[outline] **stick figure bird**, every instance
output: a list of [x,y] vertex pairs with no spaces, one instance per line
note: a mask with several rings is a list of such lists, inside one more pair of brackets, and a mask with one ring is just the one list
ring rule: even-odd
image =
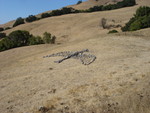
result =
[[66,51],[53,54],[45,56],[43,56],[43,58],[52,57],[60,56],[65,57],[63,59],[56,61],[53,62],[58,63],[64,62],[63,61],[71,58],[78,59],[80,60],[82,64],[87,65],[88,65],[95,61],[96,57],[95,55],[87,54],[86,53],[90,51],[88,49],[84,49],[84,50],[72,52],[73,51]]

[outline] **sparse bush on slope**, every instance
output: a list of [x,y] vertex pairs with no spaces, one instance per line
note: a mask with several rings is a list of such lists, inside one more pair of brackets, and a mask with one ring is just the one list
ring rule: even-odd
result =
[[129,23],[128,21],[124,27],[122,27],[122,31],[133,31],[141,29],[150,27],[150,7],[146,6],[141,6],[143,7],[139,7],[136,11],[136,15],[135,13],[134,17],[132,17],[129,21]]

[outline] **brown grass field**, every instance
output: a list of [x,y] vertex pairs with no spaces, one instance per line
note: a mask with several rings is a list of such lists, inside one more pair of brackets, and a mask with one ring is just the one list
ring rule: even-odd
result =
[[[138,7],[145,5],[150,6],[150,0],[137,0],[137,5],[133,7],[122,8],[115,10],[99,12],[78,14],[72,14],[48,18],[18,26],[12,29],[5,31],[8,34],[13,31],[18,29],[31,31],[30,32],[35,35],[41,35],[46,31],[51,33],[57,37],[56,44],[51,44],[53,45],[46,44],[22,47],[8,50],[0,53],[0,113],[150,113],[150,28],[132,32],[122,33],[119,27],[116,29],[120,32],[116,34],[107,34],[110,29],[103,29],[101,25],[101,18],[107,18],[107,25],[116,25],[118,24],[123,26],[133,15]],[[78,59],[68,59],[59,64],[53,62],[62,58],[60,57],[43,58],[43,56],[63,51],[76,51],[89,48],[91,54],[95,55],[97,58],[91,65],[83,65]],[[87,2],[87,6],[91,1]]]

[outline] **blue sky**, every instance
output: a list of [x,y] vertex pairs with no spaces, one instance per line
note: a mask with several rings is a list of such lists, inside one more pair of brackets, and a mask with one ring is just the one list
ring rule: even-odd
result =
[[[68,5],[76,4],[79,0],[0,0],[0,24],[3,24],[9,21],[14,20],[19,17],[28,17],[30,15],[35,15],[49,10],[58,9]],[[83,0],[81,1],[85,1],[87,0]]]

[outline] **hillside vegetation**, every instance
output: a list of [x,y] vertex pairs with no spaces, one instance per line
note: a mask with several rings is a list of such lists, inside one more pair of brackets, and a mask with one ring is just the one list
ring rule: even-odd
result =
[[144,7],[141,7],[136,10],[136,15],[135,13],[134,17],[131,18],[127,24],[126,22],[126,25],[121,29],[124,31],[133,31],[141,29],[150,27],[150,7],[146,6],[142,6]]
[[[41,17],[39,18],[37,18],[37,17],[33,15],[29,15],[28,17],[24,19],[20,17],[16,19],[16,20],[12,27],[16,27],[17,26],[25,23],[25,21],[27,22],[31,22],[45,18],[50,17],[63,15],[67,14],[76,13],[85,13],[90,12],[101,11],[112,10],[120,8],[132,6],[136,5],[136,4],[135,0],[124,0],[122,1],[115,3],[117,4],[102,5],[98,6],[94,6],[88,9],[84,10],[78,10],[71,7],[65,7],[61,9],[54,10],[49,13],[42,13]],[[78,4],[77,2],[77,5],[82,3],[80,0]],[[5,28],[0,28],[3,29]]]
[[27,31],[23,30],[17,30],[12,32],[7,36],[5,36],[7,35],[2,33],[1,36],[3,36],[1,40],[0,41],[0,52],[6,50],[13,48],[19,47],[32,45],[45,44],[54,44],[56,39],[56,36],[52,36],[51,34],[46,32],[43,34],[43,38],[42,38],[39,36],[34,36]]

